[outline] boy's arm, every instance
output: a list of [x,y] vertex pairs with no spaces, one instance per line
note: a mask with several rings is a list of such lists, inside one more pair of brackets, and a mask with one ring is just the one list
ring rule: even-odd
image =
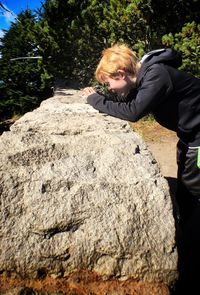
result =
[[115,102],[107,100],[104,96],[94,92],[87,97],[87,102],[99,111],[121,119],[129,121],[134,122],[138,120],[147,114],[151,112],[166,98],[173,88],[170,77],[168,73],[165,69],[163,70],[160,69],[161,65],[157,65],[150,68],[143,79],[142,86],[138,90],[137,94],[133,95],[128,102]]
[[105,96],[101,95],[97,93],[95,93],[87,97],[87,102],[96,109],[103,113],[125,120],[129,121],[133,121],[133,115],[135,112],[135,104],[133,101],[129,102],[116,102],[109,100],[106,99]]

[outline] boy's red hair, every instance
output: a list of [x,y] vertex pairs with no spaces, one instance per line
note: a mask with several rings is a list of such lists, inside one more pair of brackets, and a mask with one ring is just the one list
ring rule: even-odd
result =
[[104,83],[107,76],[108,77],[115,78],[118,74],[117,70],[123,70],[132,76],[136,75],[136,68],[138,60],[135,54],[128,46],[124,45],[118,45],[116,44],[109,48],[105,49],[102,53],[102,57],[97,67],[95,74],[96,79],[101,83]]

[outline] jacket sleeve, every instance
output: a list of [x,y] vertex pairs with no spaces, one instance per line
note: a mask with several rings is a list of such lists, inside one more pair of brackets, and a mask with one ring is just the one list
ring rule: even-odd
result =
[[155,64],[148,69],[144,76],[138,89],[137,95],[133,96],[126,102],[115,102],[107,100],[105,97],[97,93],[91,95],[87,98],[87,102],[99,111],[118,118],[129,121],[134,122],[138,120],[147,114],[154,111],[154,109],[158,107],[161,102],[166,99],[169,94],[173,88],[170,77],[167,70],[165,69],[164,65],[159,64]]

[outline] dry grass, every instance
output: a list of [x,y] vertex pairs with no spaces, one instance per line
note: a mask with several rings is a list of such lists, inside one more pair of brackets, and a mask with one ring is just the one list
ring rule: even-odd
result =
[[155,142],[159,143],[162,142],[176,139],[176,133],[165,128],[158,124],[155,120],[149,119],[142,119],[137,122],[133,123],[130,123],[130,125],[132,129],[143,137],[145,141],[150,142]]

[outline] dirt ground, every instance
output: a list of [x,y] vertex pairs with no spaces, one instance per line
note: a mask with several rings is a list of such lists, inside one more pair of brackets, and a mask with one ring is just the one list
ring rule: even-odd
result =
[[176,161],[176,146],[178,139],[175,132],[173,132],[159,125],[157,122],[148,120],[141,120],[135,123],[131,123],[131,127],[142,136],[149,148],[155,158],[159,164],[161,171],[163,175],[167,180],[169,184],[172,193],[175,193],[176,189],[177,166]]
[[132,128],[141,135],[149,147],[153,154],[156,159],[160,165],[163,175],[167,177],[176,177],[177,173],[176,154],[176,146],[178,139],[175,132],[173,132],[161,126],[157,122],[148,120],[142,121],[141,121],[131,124]]

